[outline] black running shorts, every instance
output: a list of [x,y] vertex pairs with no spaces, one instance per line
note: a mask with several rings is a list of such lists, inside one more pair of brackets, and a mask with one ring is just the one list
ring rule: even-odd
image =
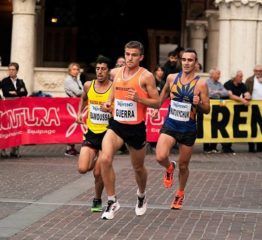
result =
[[82,146],[86,146],[97,150],[101,150],[102,146],[100,145],[102,145],[102,141],[104,136],[106,132],[106,131],[102,133],[96,134],[90,130],[89,129],[85,135],[84,134],[84,139],[82,145]]
[[190,147],[194,145],[196,138],[197,135],[196,132],[188,132],[184,133],[175,131],[169,129],[164,126],[163,126],[160,131],[160,133],[163,133],[168,135],[174,138],[175,138],[178,143],[183,144]]
[[146,142],[146,129],[144,121],[139,124],[132,125],[130,124],[123,124],[116,121],[112,118],[109,120],[109,124],[108,128],[112,130],[121,138],[122,138],[125,143],[129,146],[134,148],[138,150],[143,148],[145,146]]

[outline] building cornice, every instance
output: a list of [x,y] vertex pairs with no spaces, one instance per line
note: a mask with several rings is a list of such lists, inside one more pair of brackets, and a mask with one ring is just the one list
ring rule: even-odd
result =
[[224,4],[222,3],[226,4],[231,5],[229,4],[234,4],[235,6],[240,7],[242,5],[248,5],[249,7],[253,7],[257,4],[261,4],[262,6],[262,0],[215,0],[215,4],[217,5]]

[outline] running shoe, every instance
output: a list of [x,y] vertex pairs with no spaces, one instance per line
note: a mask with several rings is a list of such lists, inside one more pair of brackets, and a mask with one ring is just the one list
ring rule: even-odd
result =
[[67,156],[72,157],[70,156],[75,156],[79,155],[79,152],[73,147],[71,147],[71,148],[65,151],[64,155]]
[[103,200],[99,199],[94,198],[93,201],[92,207],[91,208],[91,212],[102,212],[102,201]]
[[107,204],[107,206],[101,217],[102,219],[109,220],[113,219],[117,210],[119,210],[120,206],[119,202],[117,201],[115,202],[111,200],[109,200]]
[[175,198],[172,203],[171,205],[171,209],[173,209],[177,210],[182,209],[183,205],[184,198],[185,198],[184,194],[182,195],[180,195],[176,194]]
[[165,174],[164,177],[163,181],[164,185],[166,188],[170,188],[171,187],[173,183],[173,179],[174,171],[176,167],[176,162],[174,161],[172,161],[171,164],[168,169],[167,169]]
[[145,195],[143,198],[139,197],[137,197],[137,201],[136,205],[135,210],[136,215],[139,216],[144,215],[147,209],[147,200]]

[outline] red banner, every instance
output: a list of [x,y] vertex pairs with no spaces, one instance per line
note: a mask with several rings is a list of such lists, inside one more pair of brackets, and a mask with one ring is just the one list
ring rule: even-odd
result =
[[157,142],[159,135],[160,130],[162,126],[164,123],[165,118],[168,111],[168,107],[170,102],[170,100],[168,99],[164,101],[158,113],[158,117],[154,119],[152,117],[151,119],[151,114],[154,109],[148,108],[147,111],[146,121],[147,135],[147,141],[150,142]]
[[[22,98],[4,100],[0,100],[0,149],[27,144],[73,143],[81,143],[83,134],[86,130],[85,124],[80,125],[76,123],[79,98],[64,98],[32,97],[24,97]],[[228,100],[221,107],[221,102],[213,100],[211,106],[211,112],[198,121],[198,137],[197,142],[261,142],[262,137],[262,108],[261,101],[253,101],[247,106]],[[166,100],[163,104],[156,119],[152,119],[150,115],[153,109],[148,108],[146,117],[147,139],[148,142],[157,142],[159,136],[159,132],[164,122],[168,110],[169,100]],[[86,119],[86,111],[84,111],[83,118]]]
[[82,134],[85,130],[85,125],[80,125],[76,123],[78,104],[80,99],[76,98],[42,98],[24,97],[20,98],[0,101],[0,149],[26,144],[36,144],[59,143],[78,143],[82,142]]

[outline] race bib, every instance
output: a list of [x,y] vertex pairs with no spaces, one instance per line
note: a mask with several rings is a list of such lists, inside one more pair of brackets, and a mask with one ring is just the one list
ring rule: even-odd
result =
[[110,113],[101,111],[100,106],[101,105],[94,104],[90,104],[90,121],[95,124],[108,124],[109,119],[111,116],[111,114]]
[[186,122],[189,121],[190,117],[191,105],[191,103],[179,102],[172,100],[171,99],[170,105],[170,109],[169,116],[170,118],[178,121],[182,121]]
[[115,99],[114,104],[114,119],[118,121],[136,121],[137,119],[137,103],[133,101],[127,100],[123,100]]

